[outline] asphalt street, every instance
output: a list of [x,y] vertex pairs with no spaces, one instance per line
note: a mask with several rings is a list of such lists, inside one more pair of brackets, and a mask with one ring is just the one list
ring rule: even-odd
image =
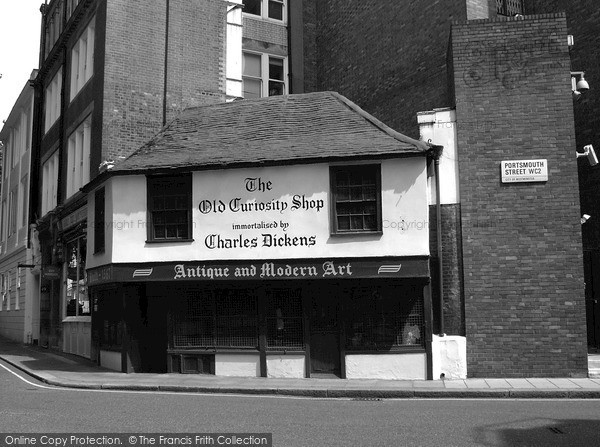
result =
[[79,390],[55,388],[40,383],[0,361],[0,432],[5,433],[164,433],[273,433],[273,445],[289,447],[302,446],[583,446],[598,445],[600,438],[600,401],[571,399],[512,400],[458,399],[410,399],[368,400],[299,398],[276,396],[262,396],[96,390]]

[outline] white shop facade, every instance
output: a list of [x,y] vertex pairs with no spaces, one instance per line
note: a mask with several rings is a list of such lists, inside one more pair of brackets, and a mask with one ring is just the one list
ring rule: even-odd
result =
[[112,175],[88,194],[88,258],[87,277],[92,303],[93,358],[103,366],[126,372],[175,372],[257,377],[320,377],[408,379],[431,379],[431,311],[427,177],[427,155],[419,155],[365,160],[344,158],[331,162],[207,170],[184,170]]

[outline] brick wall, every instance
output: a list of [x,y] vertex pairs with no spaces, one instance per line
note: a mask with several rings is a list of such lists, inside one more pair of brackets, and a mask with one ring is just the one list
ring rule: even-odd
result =
[[414,137],[418,137],[418,128],[415,117],[417,112],[450,105],[447,93],[445,61],[451,20],[466,20],[465,0],[421,0],[408,2],[393,0],[381,0],[368,2],[357,0],[334,0],[324,1],[304,0],[305,84],[305,91],[331,90],[338,91],[393,128]]
[[[166,2],[162,0],[107,0],[105,50],[102,158],[107,159],[117,159],[130,153],[149,140],[162,126],[165,59]],[[220,0],[170,0],[167,84],[167,122],[185,107],[224,101],[224,51],[226,3]]]
[[[497,377],[586,376],[587,362],[581,237],[573,113],[569,76],[569,56],[566,41],[567,28],[565,15],[549,15],[498,21],[477,21],[454,24],[452,32],[452,48],[455,84],[460,179],[468,371],[471,377]],[[549,179],[546,183],[502,184],[500,180],[500,161],[515,159],[548,159]]]

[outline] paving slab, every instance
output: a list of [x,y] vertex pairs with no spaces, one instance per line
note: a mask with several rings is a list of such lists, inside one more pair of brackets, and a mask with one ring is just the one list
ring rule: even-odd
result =
[[456,379],[458,380],[445,380],[444,383],[446,389],[467,389],[467,386],[464,380]]
[[415,389],[417,388],[422,389],[422,388],[433,389],[445,389],[445,385],[444,381],[416,381],[412,384]]
[[600,389],[600,380],[582,379],[570,379],[573,383],[583,388],[591,389],[595,390]]
[[468,379],[466,380],[466,384],[467,388],[474,389],[489,389],[489,387],[485,379],[481,378],[482,379]]
[[511,388],[511,385],[504,379],[485,379],[486,382],[490,389],[507,389]]
[[547,379],[545,378],[530,378],[526,380],[533,385],[536,389],[558,389],[558,387]]
[[513,389],[534,389],[537,388],[526,379],[522,379],[508,378],[510,379],[506,379]]
[[577,389],[581,388],[578,384],[574,383],[571,379],[565,378],[564,379],[558,378],[550,378],[552,379],[548,379],[548,380],[559,388],[564,389]]

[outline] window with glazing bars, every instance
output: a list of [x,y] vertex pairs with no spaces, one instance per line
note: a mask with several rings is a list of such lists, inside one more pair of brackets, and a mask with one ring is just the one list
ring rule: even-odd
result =
[[178,348],[256,348],[258,344],[258,329],[257,302],[255,294],[249,289],[223,289],[219,290],[203,290],[189,293],[173,315],[173,347]]
[[333,199],[332,218],[332,233],[337,234],[360,232],[378,232],[382,230],[381,207],[381,188],[380,165],[355,165],[357,166],[331,167],[330,172],[331,187]]
[[243,0],[243,11],[244,13],[262,17],[282,21],[284,21],[285,0]]
[[496,0],[497,12],[500,15],[507,16],[511,17],[517,14],[524,14],[524,0]]
[[148,241],[158,242],[163,241],[190,240],[192,236],[191,209],[191,174],[178,176],[160,177],[148,177],[147,181],[148,195]]
[[424,347],[425,339],[424,315],[422,287],[414,286],[400,286],[396,287],[359,287],[355,289],[347,304],[346,348],[350,350],[373,351],[392,350],[404,347]]
[[272,289],[267,292],[267,348],[272,350],[283,349],[287,350],[304,349],[304,343],[302,317],[302,310],[301,289],[284,289]]

